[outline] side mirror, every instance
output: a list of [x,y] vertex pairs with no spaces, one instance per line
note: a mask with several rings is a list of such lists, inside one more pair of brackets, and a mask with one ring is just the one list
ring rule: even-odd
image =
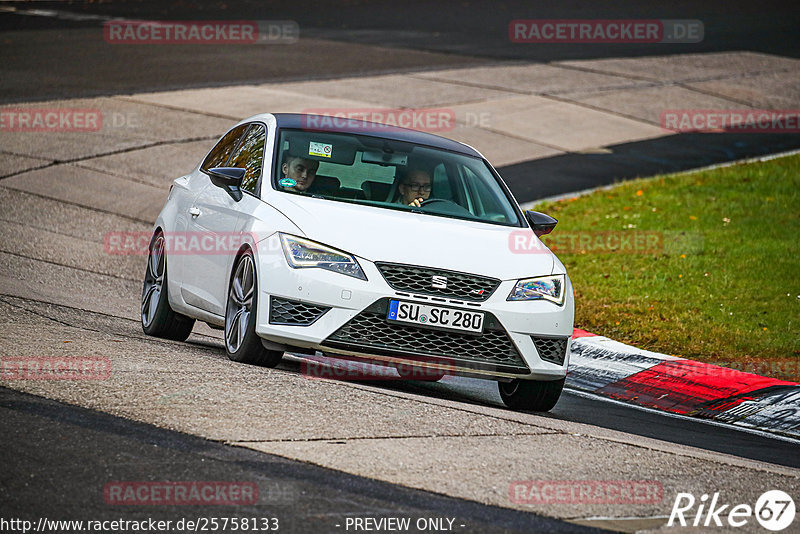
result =
[[536,236],[539,237],[550,233],[554,229],[557,224],[557,219],[543,213],[528,210],[524,213],[531,226]]
[[242,198],[242,194],[240,188],[243,179],[247,169],[232,167],[217,167],[206,170],[213,184],[226,190],[237,203]]

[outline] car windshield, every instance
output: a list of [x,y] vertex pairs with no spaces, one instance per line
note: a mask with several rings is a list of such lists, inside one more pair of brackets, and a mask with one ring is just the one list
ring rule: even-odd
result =
[[520,217],[511,200],[486,162],[479,158],[406,142],[364,135],[282,129],[278,141],[278,154],[273,183],[275,189],[292,194],[309,195],[330,200],[368,205],[383,209],[412,211],[445,217],[473,220],[505,226],[521,226]]

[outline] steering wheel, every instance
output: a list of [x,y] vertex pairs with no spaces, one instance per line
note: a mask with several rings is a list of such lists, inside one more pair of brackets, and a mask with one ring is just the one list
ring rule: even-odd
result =
[[473,216],[471,212],[456,202],[452,200],[440,198],[429,198],[421,203],[420,207],[428,208],[430,213],[459,216]]
[[453,201],[448,199],[440,198],[430,198],[423,201],[420,205],[420,207],[425,207],[437,203],[443,203],[455,205],[461,207],[460,205]]

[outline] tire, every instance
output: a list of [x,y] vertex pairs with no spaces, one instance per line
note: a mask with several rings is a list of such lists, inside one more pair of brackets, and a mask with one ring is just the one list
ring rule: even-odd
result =
[[150,243],[147,266],[144,279],[141,304],[141,322],[144,333],[151,336],[184,342],[192,332],[195,320],[172,310],[169,304],[168,297],[167,267],[164,247],[165,241],[162,232],[156,232]]
[[226,350],[229,359],[237,362],[268,367],[274,367],[279,364],[284,352],[265,349],[255,330],[258,301],[258,290],[253,253],[248,249],[239,255],[233,269],[233,274],[230,280],[226,310],[224,335]]
[[506,406],[514,410],[546,412],[552,409],[559,399],[565,383],[565,378],[554,381],[536,381],[515,379],[510,382],[498,382],[498,388],[502,399]]

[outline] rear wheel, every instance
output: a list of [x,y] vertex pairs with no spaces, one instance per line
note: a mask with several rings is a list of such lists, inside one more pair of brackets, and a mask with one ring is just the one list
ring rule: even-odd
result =
[[554,381],[536,381],[515,379],[510,382],[498,382],[498,388],[503,402],[510,408],[516,410],[546,412],[553,408],[560,397],[566,378]]
[[145,334],[157,337],[180,341],[185,341],[192,331],[195,320],[172,310],[168,300],[167,271],[165,248],[165,240],[162,233],[158,232],[154,236],[150,244],[147,267],[144,280],[141,304],[141,321],[143,330]]
[[265,350],[260,337],[255,333],[256,313],[258,302],[258,292],[253,253],[248,249],[240,255],[238,260],[234,267],[234,274],[231,279],[225,317],[225,342],[227,355],[232,361],[268,367],[276,367],[282,359],[283,351]]

